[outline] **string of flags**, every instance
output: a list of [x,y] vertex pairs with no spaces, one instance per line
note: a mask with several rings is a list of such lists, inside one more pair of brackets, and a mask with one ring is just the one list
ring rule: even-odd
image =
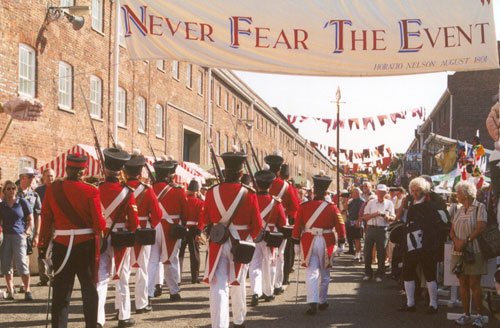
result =
[[376,128],[376,121],[382,127],[388,122],[396,124],[398,120],[403,120],[410,116],[425,120],[425,108],[420,107],[409,110],[402,111],[389,114],[384,114],[371,117],[355,118],[341,119],[337,121],[337,119],[317,118],[298,115],[287,115],[287,118],[290,125],[294,125],[302,123],[308,120],[313,120],[321,122],[325,124],[327,133],[338,128],[342,129],[347,128],[351,130],[355,129],[359,130],[362,128],[366,131],[370,126],[375,132]]

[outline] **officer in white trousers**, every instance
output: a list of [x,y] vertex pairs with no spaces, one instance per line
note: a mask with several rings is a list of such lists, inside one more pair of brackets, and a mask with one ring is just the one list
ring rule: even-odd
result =
[[331,260],[335,246],[336,239],[333,229],[337,232],[339,243],[343,244],[345,241],[345,227],[343,219],[337,207],[332,203],[324,200],[326,192],[332,180],[328,177],[321,173],[313,177],[314,185],[314,199],[303,203],[299,207],[292,237],[296,250],[301,252],[302,266],[306,266],[306,283],[308,308],[306,314],[311,315],[315,315],[318,309],[322,311],[326,310],[329,305],[327,301],[328,287],[330,280],[330,272]]
[[[251,306],[257,306],[260,298],[262,298],[267,302],[274,300],[274,290],[276,274],[277,268],[278,257],[281,249],[281,255],[283,255],[284,247],[269,247],[264,237],[263,240],[257,242],[255,252],[249,267],[250,282],[252,293],[252,297]],[[257,198],[262,219],[265,230],[264,236],[271,232],[275,232],[286,224],[286,218],[284,210],[279,199],[269,194],[269,187],[276,176],[273,172],[266,170],[255,172],[255,178],[257,186]],[[287,241],[282,241],[282,245],[286,242]]]
[[117,241],[115,246],[111,246],[111,238],[110,229],[114,232],[121,231],[134,233],[139,224],[137,208],[133,189],[119,181],[118,176],[124,165],[131,157],[128,153],[116,148],[108,148],[103,151],[105,159],[105,182],[99,185],[103,214],[106,220],[106,249],[101,255],[99,265],[99,273],[97,289],[99,299],[98,306],[98,327],[103,327],[105,323],[105,306],[109,279],[115,280],[115,306],[118,310],[118,328],[134,326],[135,322],[131,317],[131,305],[129,283],[131,269],[130,262],[131,245],[127,243],[130,239]]

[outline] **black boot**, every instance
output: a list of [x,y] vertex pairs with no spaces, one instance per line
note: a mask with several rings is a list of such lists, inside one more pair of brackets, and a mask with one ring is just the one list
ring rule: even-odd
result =
[[157,284],[156,286],[155,284],[154,297],[160,297],[162,294],[162,286],[160,284]]
[[253,306],[257,306],[259,302],[259,298],[258,294],[253,294],[252,297],[250,305]]
[[306,312],[307,315],[316,315],[317,311],[317,305],[319,304],[315,303],[309,303],[309,308]]

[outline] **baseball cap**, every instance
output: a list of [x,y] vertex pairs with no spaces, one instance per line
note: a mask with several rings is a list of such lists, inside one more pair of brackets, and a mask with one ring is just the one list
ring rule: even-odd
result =
[[384,184],[378,184],[376,190],[378,191],[382,191],[387,192],[388,190],[387,186]]

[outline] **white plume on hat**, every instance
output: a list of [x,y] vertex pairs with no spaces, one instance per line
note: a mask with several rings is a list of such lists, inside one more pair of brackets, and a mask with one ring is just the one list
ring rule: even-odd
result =
[[122,150],[126,149],[125,148],[125,146],[124,142],[120,141],[117,143],[115,144],[117,145],[115,145],[117,149]]
[[240,150],[239,146],[235,144],[233,144],[232,147],[232,151],[235,152],[239,152]]
[[134,148],[133,151],[132,155],[134,156],[138,156],[142,154],[141,150],[138,148]]
[[276,149],[273,153],[273,155],[279,156],[282,157],[283,155],[282,151],[280,149]]
[[161,157],[160,155],[160,160],[168,161],[172,161],[173,160],[173,156],[169,155],[162,155]]
[[324,176],[325,175],[325,171],[324,170],[320,170],[318,175],[320,176]]
[[264,170],[268,171],[270,168],[270,166],[266,163],[262,166],[262,170]]

